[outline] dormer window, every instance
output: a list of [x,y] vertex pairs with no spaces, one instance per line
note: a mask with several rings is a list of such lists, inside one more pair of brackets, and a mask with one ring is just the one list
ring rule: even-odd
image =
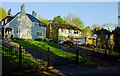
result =
[[5,23],[7,23],[7,17],[5,20]]
[[4,21],[2,21],[2,25],[4,25]]

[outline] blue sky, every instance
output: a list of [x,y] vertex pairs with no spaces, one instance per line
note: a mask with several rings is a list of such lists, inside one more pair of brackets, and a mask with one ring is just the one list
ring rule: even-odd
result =
[[37,15],[39,15],[44,18],[49,20],[54,18],[56,16],[60,15],[62,17],[66,16],[70,13],[71,13],[75,15],[81,19],[83,22],[85,27],[86,26],[91,26],[93,24],[97,24],[101,25],[107,23],[119,24],[118,23],[118,2],[3,2],[2,4],[2,8],[4,8],[7,12],[11,7],[12,11],[12,15],[13,13],[14,15],[18,12],[19,12],[21,8],[20,6],[23,4],[25,4],[25,7],[26,13],[30,13],[31,15],[32,11],[36,11],[37,13]]

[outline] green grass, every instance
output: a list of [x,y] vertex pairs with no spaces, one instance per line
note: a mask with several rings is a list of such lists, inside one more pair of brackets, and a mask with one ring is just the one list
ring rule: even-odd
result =
[[[67,59],[72,58],[73,58],[74,62],[75,60],[75,56],[77,55],[70,52],[65,51],[62,49],[61,48],[58,44],[52,42],[44,41],[38,41],[23,39],[25,40],[17,40],[14,42],[18,43],[18,44],[30,49],[34,51],[36,51],[45,55],[47,55],[48,48],[49,46],[50,52],[50,56],[54,57],[55,58],[67,58],[65,59],[69,58]],[[86,58],[88,57],[80,56],[79,54],[79,62],[87,66],[92,66],[98,64],[102,65],[101,66],[106,64],[107,63],[97,62],[93,62],[92,59]]]
[[[105,49],[97,48],[95,49],[99,51],[105,52]],[[114,51],[113,50],[113,55],[118,55],[118,52]],[[111,51],[109,50],[107,50],[108,55]]]
[[45,41],[41,41],[27,40],[17,40],[14,42],[18,43],[18,44],[23,46],[34,51],[40,52],[41,53],[45,55],[47,55],[48,47],[49,47],[50,52],[50,56],[57,58],[61,57],[66,58],[76,56],[76,55],[69,52],[65,51],[62,49],[61,48],[59,45],[52,42]]
[[[14,50],[11,49],[6,47],[2,47],[6,50],[2,50],[3,61],[4,59],[5,61],[3,62],[10,64],[12,64],[14,67],[17,63],[18,66],[19,60],[19,53]],[[43,64],[34,60],[33,60],[30,58],[26,56],[22,55],[22,66],[25,67],[30,67],[38,65],[40,65],[47,66]],[[8,67],[10,66],[8,65],[7,65]]]

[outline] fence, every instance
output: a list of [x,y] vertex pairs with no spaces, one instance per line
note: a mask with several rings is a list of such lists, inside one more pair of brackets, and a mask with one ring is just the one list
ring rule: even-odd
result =
[[92,58],[93,62],[95,61],[93,60],[105,61],[106,62],[115,63],[119,63],[119,59],[120,59],[119,53],[116,55],[111,55],[111,53],[108,54],[106,48],[103,52],[99,52],[99,50],[92,49],[88,49],[77,47],[78,48],[77,53],[83,56],[87,57]]
[[1,44],[3,45],[2,48],[2,67],[3,65],[2,69],[2,73],[3,75],[6,74],[10,74],[16,71],[16,72],[20,72],[22,69],[21,70],[22,66],[22,58],[21,45],[20,47],[18,46],[12,46],[6,43]]
[[[55,53],[53,53],[51,48],[48,47],[47,54],[48,67],[49,66],[55,66],[62,65],[75,63],[76,59],[76,53],[72,52],[73,51],[64,50],[66,51],[60,51],[58,50],[53,52]],[[57,55],[56,56],[56,54],[57,54]]]
[[26,48],[20,45],[11,45],[8,43],[3,42],[2,45],[2,63],[3,65],[2,70],[3,68],[2,73],[4,75],[8,74],[7,75],[16,73],[20,73],[24,71],[23,70],[27,69],[28,70],[32,70],[33,68],[33,66],[39,66],[39,65],[46,66],[47,64],[45,65],[44,62],[44,61],[38,59],[42,59],[47,61],[47,56],[42,55],[37,53],[38,52],[34,53],[36,52],[33,53],[30,49],[26,49]]

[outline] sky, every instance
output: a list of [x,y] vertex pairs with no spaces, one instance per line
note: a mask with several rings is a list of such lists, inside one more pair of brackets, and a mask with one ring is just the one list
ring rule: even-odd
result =
[[12,10],[12,14],[14,15],[21,10],[21,5],[24,4],[25,4],[25,12],[31,14],[32,14],[32,11],[36,11],[37,15],[39,15],[44,18],[50,20],[54,19],[54,17],[59,16],[61,16],[63,19],[65,15],[66,16],[70,13],[77,16],[78,17],[83,21],[84,26],[91,26],[93,24],[97,24],[101,25],[107,23],[119,24],[118,23],[118,2],[2,2],[2,9],[3,7],[6,11],[6,12],[10,9]]

